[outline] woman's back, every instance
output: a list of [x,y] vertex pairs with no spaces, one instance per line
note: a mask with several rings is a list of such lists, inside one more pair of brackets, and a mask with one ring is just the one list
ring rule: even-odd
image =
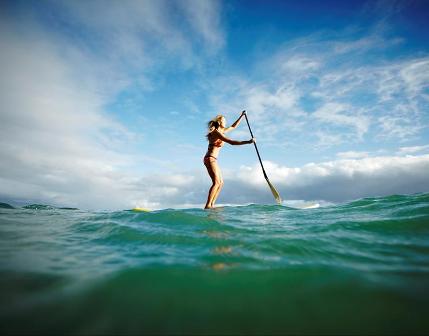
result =
[[215,131],[211,131],[207,136],[209,143],[209,148],[212,147],[222,147],[224,143],[224,142],[215,135]]

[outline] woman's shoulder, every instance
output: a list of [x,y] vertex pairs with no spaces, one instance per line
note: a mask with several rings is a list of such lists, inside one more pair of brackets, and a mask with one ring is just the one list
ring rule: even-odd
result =
[[224,129],[215,129],[211,132],[213,135],[217,135],[219,134],[223,135],[224,133]]

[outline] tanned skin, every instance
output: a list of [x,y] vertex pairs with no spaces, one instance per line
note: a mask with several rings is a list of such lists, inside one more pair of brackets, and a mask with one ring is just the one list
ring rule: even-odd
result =
[[[205,156],[209,156],[205,162],[208,173],[212,181],[212,186],[210,187],[206,204],[205,209],[213,208],[217,198],[222,188],[224,182],[222,176],[221,171],[218,165],[217,160],[221,147],[214,146],[210,146]],[[231,145],[240,145],[251,144],[255,142],[255,138],[245,141],[238,141],[227,138],[224,134],[233,130],[240,124],[241,120],[245,116],[245,111],[243,111],[240,116],[230,127],[226,127],[226,120],[223,116],[219,121],[219,127],[208,134],[209,143],[212,144],[219,140],[227,143]]]

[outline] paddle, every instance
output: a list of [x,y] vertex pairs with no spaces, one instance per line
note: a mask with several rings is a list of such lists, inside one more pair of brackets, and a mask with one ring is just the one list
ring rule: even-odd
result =
[[[254,144],[258,157],[259,161],[261,165],[264,176],[276,201],[279,204],[281,204],[281,198],[279,194],[272,184],[270,182],[264,168],[259,152],[257,147],[256,142],[252,143]],[[247,117],[247,113],[244,111],[245,118],[250,132],[252,138],[254,138],[249,122]]]

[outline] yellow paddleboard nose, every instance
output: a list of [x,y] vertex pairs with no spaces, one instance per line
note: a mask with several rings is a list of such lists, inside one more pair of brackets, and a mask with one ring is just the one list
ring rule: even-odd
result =
[[145,208],[135,207],[137,208],[133,208],[132,211],[145,212],[149,212],[152,210]]

